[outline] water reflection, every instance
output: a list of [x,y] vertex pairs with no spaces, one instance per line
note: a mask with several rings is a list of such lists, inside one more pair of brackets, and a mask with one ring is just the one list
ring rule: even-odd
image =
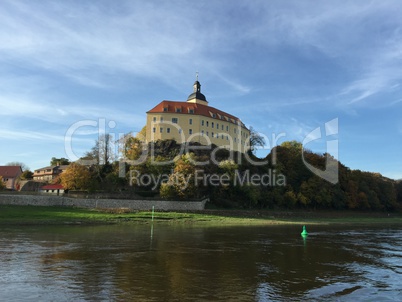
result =
[[374,297],[396,299],[402,292],[402,287],[399,281],[402,274],[402,228],[366,228],[318,227],[310,228],[308,238],[301,238],[299,226],[237,227],[226,227],[218,228],[157,225],[125,226],[68,227],[4,228],[0,231],[0,282],[2,286],[0,297],[1,301],[26,300],[61,301],[84,300],[188,301],[233,300],[240,301],[339,300],[366,300]]

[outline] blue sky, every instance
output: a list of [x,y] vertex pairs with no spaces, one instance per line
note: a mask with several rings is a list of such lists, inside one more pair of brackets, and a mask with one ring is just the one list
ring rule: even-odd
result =
[[[24,162],[32,170],[48,165],[51,157],[67,157],[65,136],[73,126],[105,123],[107,132],[116,134],[139,131],[145,124],[147,111],[163,100],[187,100],[198,70],[203,92],[211,105],[241,118],[247,124],[268,137],[267,149],[273,145],[272,136],[280,137],[277,143],[289,140],[302,141],[312,130],[338,118],[338,134],[331,138],[339,141],[338,159],[349,168],[375,172],[391,178],[402,179],[402,1],[286,1],[279,0],[231,1],[207,0],[201,1],[89,1],[35,1],[1,0],[0,6],[0,165],[13,161]],[[76,156],[81,156],[93,146],[97,133],[97,126],[85,126],[73,132],[71,148]],[[326,140],[324,136],[305,147],[316,152],[325,152]]]

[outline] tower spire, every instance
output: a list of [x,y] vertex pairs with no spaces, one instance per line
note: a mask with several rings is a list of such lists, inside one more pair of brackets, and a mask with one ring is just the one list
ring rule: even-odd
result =
[[200,103],[198,104],[208,105],[208,102],[205,97],[201,92],[201,85],[199,81],[198,80],[199,74],[198,70],[196,73],[196,80],[193,85],[193,93],[188,96],[187,102]]

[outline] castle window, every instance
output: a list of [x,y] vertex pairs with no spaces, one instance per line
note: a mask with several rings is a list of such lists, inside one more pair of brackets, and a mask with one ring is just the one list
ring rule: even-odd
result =
[[192,129],[189,129],[189,133],[191,136],[192,132]]
[[163,127],[160,127],[160,133],[163,133]]
[[206,126],[208,127],[209,126],[209,122],[207,120],[206,122]]
[[177,124],[178,122],[178,118],[172,118],[172,123],[173,123]]
[[212,128],[214,128],[214,122],[212,122],[211,125]]
[[206,135],[207,136],[209,136],[209,132],[207,130]]
[[201,121],[201,126],[204,126],[204,120]]
[[217,122],[216,127],[218,130],[219,128],[219,124]]
[[211,133],[213,139],[214,136],[214,132]]
[[229,131],[229,127],[227,125],[226,127],[226,131]]
[[156,117],[153,117],[153,122],[156,122]]
[[224,125],[223,126],[222,124],[221,129],[224,130]]
[[161,117],[160,120],[160,122],[163,122],[163,117]]
[[189,119],[189,124],[192,125],[192,119]]
[[167,128],[167,133],[170,133],[170,128]]
[[152,131],[153,131],[154,134],[156,132],[156,128],[154,127]]
[[202,136],[204,136],[204,130],[201,131]]

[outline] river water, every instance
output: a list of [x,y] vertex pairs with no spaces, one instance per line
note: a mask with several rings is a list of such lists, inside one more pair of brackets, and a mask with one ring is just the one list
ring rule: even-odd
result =
[[300,236],[301,226],[227,227],[197,227],[189,225],[153,225],[109,226],[75,226],[1,227],[0,232],[0,301],[324,301],[400,301],[402,296],[402,227],[307,226],[310,235],[305,239]]

